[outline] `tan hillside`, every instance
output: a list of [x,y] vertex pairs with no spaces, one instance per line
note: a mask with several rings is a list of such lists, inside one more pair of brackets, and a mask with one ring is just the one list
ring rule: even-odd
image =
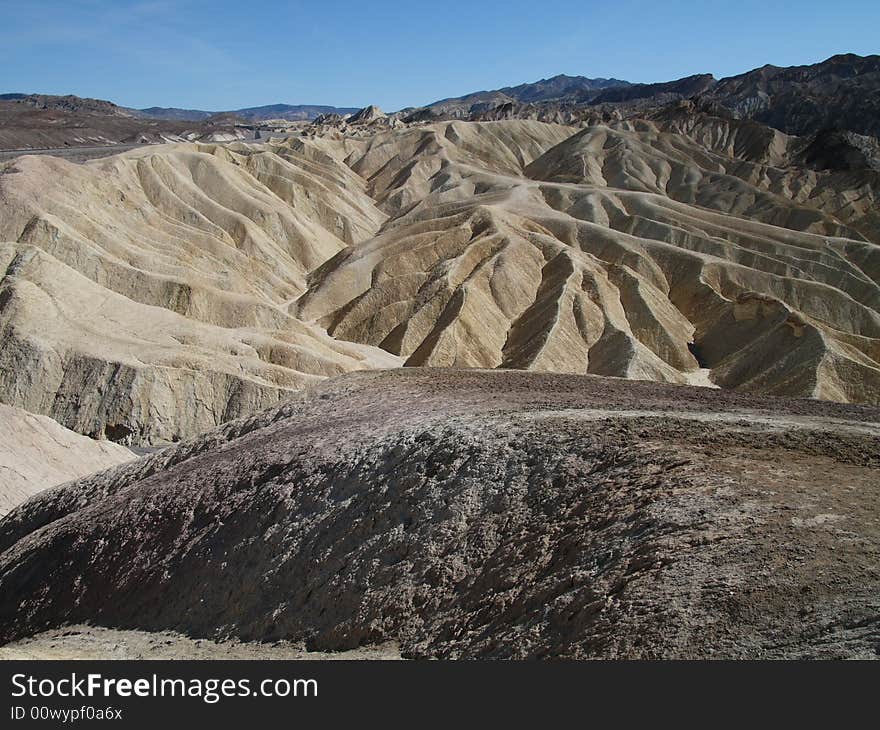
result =
[[0,337],[0,400],[45,414],[82,433],[142,444],[178,440],[268,405],[314,380],[356,369],[403,365],[496,367],[618,376],[855,402],[880,403],[880,225],[875,172],[816,170],[799,164],[800,140],[755,123],[715,117],[684,105],[644,118],[578,128],[529,120],[388,125],[377,113],[311,126],[301,138],[258,144],[152,146],[80,165],[49,157],[28,156],[5,163],[0,179]]
[[[336,337],[378,345],[405,358],[408,365],[507,367],[600,374],[694,383],[707,377],[723,387],[875,403],[880,395],[880,249],[875,243],[880,233],[867,202],[841,210],[831,205],[832,197],[856,199],[855,180],[842,174],[777,168],[743,159],[755,153],[754,139],[742,149],[721,124],[712,149],[697,142],[707,134],[705,124],[694,137],[666,132],[649,121],[583,129],[545,150],[502,147],[510,139],[552,138],[561,128],[535,122],[449,123],[378,135],[351,166],[370,182],[371,193],[393,218],[372,241],[343,251],[311,275],[309,291],[295,304],[299,316],[322,323]],[[757,146],[761,158],[781,157],[787,143],[774,137]]]
[[4,435],[0,441],[0,518],[31,496],[58,484],[129,461],[136,456],[124,446],[106,441],[95,441],[64,428],[50,418],[34,415],[19,409],[0,404],[0,431]]
[[0,399],[55,418],[78,432],[139,443],[177,440],[265,406],[314,379],[364,367],[393,367],[398,359],[374,348],[334,341],[324,333],[289,316],[285,307],[303,291],[307,272],[344,247],[369,237],[385,218],[363,191],[363,182],[345,166],[320,153],[309,157],[285,148],[279,155],[251,147],[156,146],[80,165],[49,157],[22,157],[8,164],[0,179],[3,213],[0,223],[0,265],[0,338]]

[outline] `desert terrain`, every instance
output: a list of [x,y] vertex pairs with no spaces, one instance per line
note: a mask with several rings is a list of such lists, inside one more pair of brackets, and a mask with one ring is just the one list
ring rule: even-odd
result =
[[86,623],[130,631],[170,632],[222,642],[298,642],[311,651],[343,651],[395,642],[403,657],[873,658],[878,645],[880,410],[872,407],[751,396],[702,388],[587,376],[504,371],[407,368],[345,375],[313,386],[285,404],[141,459],[39,494],[0,521],[0,642],[13,642],[54,627]]
[[354,661],[377,660],[397,660],[401,658],[397,646],[390,644],[337,652],[309,652],[300,645],[284,642],[272,643],[225,641],[219,642],[191,638],[172,632],[148,632],[111,629],[82,625],[49,631],[0,647],[0,660],[134,660],[337,660]]
[[35,492],[135,458],[135,454],[124,446],[105,440],[94,440],[64,428],[51,418],[35,415],[16,408],[0,404],[0,429],[4,436],[0,444],[0,518]]
[[94,99],[17,94],[0,101],[0,310],[0,645],[4,657],[235,658],[335,653],[352,658],[876,658],[880,653],[878,494],[880,484],[880,145],[876,138],[880,58],[842,55],[808,67],[764,67],[726,80],[703,74],[658,84],[563,76],[399,110],[273,105],[217,114],[185,109],[129,109]]

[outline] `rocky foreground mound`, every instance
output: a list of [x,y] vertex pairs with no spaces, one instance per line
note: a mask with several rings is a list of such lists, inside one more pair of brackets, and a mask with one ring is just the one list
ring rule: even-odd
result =
[[281,406],[125,465],[39,495],[0,520],[0,640],[7,642],[70,623],[152,631],[180,631],[198,638],[304,642],[311,650],[341,650],[395,641],[409,657],[876,657],[880,648],[880,408],[770,398],[696,388],[595,377],[517,372],[406,369],[352,374],[318,384]]

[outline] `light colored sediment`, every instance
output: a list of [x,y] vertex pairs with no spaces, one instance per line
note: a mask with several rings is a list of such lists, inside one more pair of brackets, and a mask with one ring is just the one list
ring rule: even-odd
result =
[[287,314],[285,305],[304,290],[306,273],[335,252],[372,234],[385,217],[363,192],[363,182],[345,166],[322,154],[271,153],[254,147],[154,146],[79,166],[50,156],[15,159],[0,178],[3,209],[0,250],[0,334],[0,400],[51,416],[78,432],[136,443],[171,442],[264,407],[313,381],[353,369],[394,366],[398,359],[378,349],[333,340],[317,327],[303,323]]
[[865,174],[811,170],[796,165],[792,138],[759,125],[686,111],[664,116],[577,128],[528,120],[389,125],[389,117],[310,128],[304,137],[258,145],[159,145],[80,165],[48,157],[22,157],[4,165],[0,178],[0,289],[0,401],[52,416],[77,432],[145,443],[175,441],[266,406],[319,379],[353,370],[404,365],[503,368],[607,375],[848,402],[880,403],[880,229],[876,215],[877,187]]
[[[590,373],[679,382],[707,379],[721,387],[849,401],[877,402],[880,391],[879,249],[875,243],[880,233],[871,214],[871,197],[846,188],[858,183],[844,176],[776,167],[775,139],[747,140],[716,125],[714,138],[706,126],[671,132],[648,122],[591,127],[555,142],[561,126],[517,121],[489,123],[450,122],[375,136],[352,166],[370,181],[372,194],[393,218],[374,239],[340,253],[310,277],[310,288],[296,303],[298,315],[321,323],[335,336],[380,346],[404,357],[409,365],[500,367]],[[849,197],[860,204],[841,207],[838,202]]]
[[274,326],[220,326],[161,307],[146,305],[99,285],[39,248],[25,244],[0,244],[0,267],[8,272],[0,287],[4,305],[0,311],[0,330],[5,336],[0,356],[0,393],[4,399],[36,413],[47,413],[81,434],[138,444],[176,441],[278,402],[296,390],[323,377],[355,369],[396,365],[396,359],[380,350],[334,340],[320,330],[274,310],[278,321]]
[[0,498],[0,517],[34,494],[59,484],[134,459],[134,454],[123,446],[106,441],[93,440],[66,429],[50,418],[29,413],[20,409],[0,404]]

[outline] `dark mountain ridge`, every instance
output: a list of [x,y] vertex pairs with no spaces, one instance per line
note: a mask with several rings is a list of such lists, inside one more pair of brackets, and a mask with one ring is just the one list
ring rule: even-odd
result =
[[832,128],[876,136],[880,133],[880,55],[860,56],[853,54],[831,56],[821,63],[783,68],[767,65],[740,75],[722,79],[709,91],[708,96],[728,109],[737,117],[753,119],[791,134],[809,134]]
[[579,108],[581,118],[592,116],[591,107],[598,114],[616,118],[644,115],[676,100],[691,99],[735,118],[753,120],[793,135],[810,135],[833,129],[874,136],[880,135],[880,55],[839,54],[815,64],[787,67],[767,65],[741,74],[716,80],[711,74],[698,74],[668,82],[639,84],[611,79],[560,76],[514,87],[478,92],[435,102],[423,108],[408,110],[410,119],[435,119],[443,116],[482,119],[519,117],[550,120],[556,117],[571,118]]
[[[442,99],[424,107],[410,108],[396,114],[409,122],[430,121],[445,118],[485,119],[527,118],[568,123],[652,115],[668,103],[691,98],[703,108],[711,106],[715,113],[758,122],[792,135],[810,135],[835,130],[876,137],[880,134],[880,55],[839,54],[815,64],[787,67],[766,65],[738,75],[717,80],[710,74],[698,74],[667,82],[640,84],[618,79],[560,75],[538,81]],[[69,96],[10,93],[0,95],[0,103],[25,105],[38,110],[181,122],[205,122],[222,116],[248,122],[276,119],[310,122],[321,116],[355,114],[356,108],[315,105],[274,104],[215,112],[193,109],[157,107],[130,110],[107,101]]]
[[311,121],[324,114],[338,114],[342,115],[356,113],[359,108],[342,108],[324,105],[305,105],[274,104],[219,112],[202,110],[159,107],[131,110],[136,116],[147,118],[201,121],[220,114],[232,114],[246,120],[253,121],[259,121],[269,119],[284,119],[292,121]]

